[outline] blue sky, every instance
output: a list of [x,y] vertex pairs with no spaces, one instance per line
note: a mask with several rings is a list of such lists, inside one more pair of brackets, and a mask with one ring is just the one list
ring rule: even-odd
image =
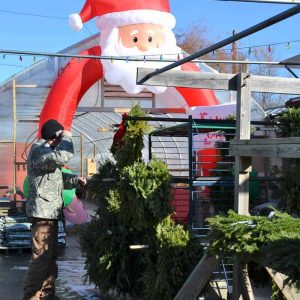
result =
[[[1,1],[0,8],[0,33],[1,49],[46,52],[57,52],[97,32],[94,20],[88,22],[82,32],[74,32],[68,25],[67,18],[69,14],[80,11],[85,0],[54,0],[48,1],[26,0],[11,0],[9,1]],[[208,0],[170,0],[171,10],[177,21],[175,31],[183,31],[194,25],[201,24],[205,26],[212,40],[219,41],[229,36],[233,30],[240,31],[292,7],[291,5],[278,4],[231,2]],[[276,60],[282,60],[300,53],[300,14],[299,14],[238,42],[238,47],[249,47],[280,43],[284,43],[277,46],[270,46],[276,49]],[[0,55],[0,82],[30,66],[33,62],[33,56],[22,56],[22,62],[17,55]],[[288,46],[286,42],[299,40],[299,42],[293,42]]]

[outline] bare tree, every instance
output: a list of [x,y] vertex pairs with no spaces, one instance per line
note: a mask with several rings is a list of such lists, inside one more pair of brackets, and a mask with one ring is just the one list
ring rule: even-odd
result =
[[[272,108],[284,105],[284,102],[288,99],[287,95],[276,94],[264,93],[254,93],[253,96],[254,98],[261,106],[264,109]],[[259,64],[257,65],[252,65],[250,68],[250,72],[253,74],[263,76],[269,76],[274,77],[279,76],[280,70],[274,67],[275,66]],[[275,60],[275,56],[276,50],[275,48],[271,49],[271,48],[266,49],[264,48],[255,48],[252,55],[254,60],[258,61],[262,61],[266,62]]]
[[[208,32],[207,28],[203,25],[194,25],[189,28],[183,33],[177,33],[176,35],[179,46],[186,52],[190,54],[200,50],[209,46],[217,41],[208,37]],[[236,44],[233,44],[231,51],[223,49],[219,49],[212,53],[207,54],[201,57],[201,59],[209,59],[226,61],[227,60],[241,60],[246,59],[244,55],[236,50]],[[209,66],[217,70],[222,73],[236,73],[237,68],[231,64],[221,63],[208,63]]]

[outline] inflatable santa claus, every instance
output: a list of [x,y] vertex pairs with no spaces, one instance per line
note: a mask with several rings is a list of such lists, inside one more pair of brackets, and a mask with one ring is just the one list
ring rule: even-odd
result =
[[[166,57],[170,59],[177,59],[181,50],[176,44],[175,34],[171,31],[175,25],[175,17],[171,14],[168,0],[87,0],[80,13],[70,15],[69,20],[70,25],[76,30],[80,30],[84,23],[96,17],[96,24],[101,32],[99,46],[87,49],[78,54],[83,55],[100,55],[103,59],[84,58],[80,60],[72,59],[56,80],[47,98],[40,116],[40,129],[47,120],[54,118],[59,121],[68,130],[71,126],[74,114],[81,99],[88,89],[96,82],[104,78],[111,84],[120,85],[129,93],[138,93],[144,88],[156,94],[165,92],[166,87],[140,86],[136,84],[137,67],[150,68],[161,68],[170,63],[160,61],[154,63],[151,59]],[[176,91],[183,97],[189,107],[196,106],[205,106],[219,104],[212,90],[193,89],[177,87]],[[189,63],[181,66],[181,69],[194,71],[199,69],[193,64]],[[140,61],[135,61],[104,59],[113,57],[136,58]]]

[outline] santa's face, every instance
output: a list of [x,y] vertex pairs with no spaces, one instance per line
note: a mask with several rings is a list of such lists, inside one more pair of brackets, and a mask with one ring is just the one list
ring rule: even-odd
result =
[[129,48],[136,48],[143,52],[149,51],[149,50],[162,47],[164,46],[165,42],[164,32],[162,26],[157,24],[138,24],[134,25],[130,25],[124,26],[119,27],[119,33],[120,41],[124,47]]
[[146,68],[161,68],[171,63],[167,62],[152,62],[148,60],[155,59],[159,60],[161,55],[168,59],[176,59],[180,50],[176,45],[176,40],[174,35],[171,30],[160,25],[156,24],[134,24],[101,31],[100,44],[102,50],[101,56],[130,58],[132,59],[136,58],[142,61],[132,61],[103,59],[104,75],[109,84],[120,85],[129,93],[138,93],[145,88],[154,93],[161,93],[165,91],[166,87],[152,86],[142,86],[136,85],[136,76],[137,68],[141,67]]

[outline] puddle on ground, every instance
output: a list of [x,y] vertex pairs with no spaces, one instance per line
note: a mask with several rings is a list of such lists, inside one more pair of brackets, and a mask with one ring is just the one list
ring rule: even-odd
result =
[[84,280],[86,272],[84,268],[84,258],[79,258],[76,260],[68,260],[70,261],[62,260],[58,260],[57,262],[59,270],[58,274],[57,285],[57,290],[58,294],[64,295],[64,299],[78,299],[79,294],[83,299],[90,300],[101,300],[97,291],[94,285],[86,283],[85,285]]

